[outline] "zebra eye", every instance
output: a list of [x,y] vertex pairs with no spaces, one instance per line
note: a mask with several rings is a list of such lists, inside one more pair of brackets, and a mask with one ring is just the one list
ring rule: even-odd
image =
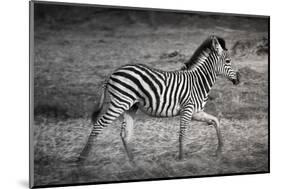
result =
[[227,58],[226,63],[230,63],[230,61],[232,60],[228,59]]

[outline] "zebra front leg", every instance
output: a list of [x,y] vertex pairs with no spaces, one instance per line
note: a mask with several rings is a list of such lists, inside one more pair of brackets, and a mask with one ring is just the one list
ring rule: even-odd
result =
[[190,106],[187,106],[181,110],[180,126],[179,139],[179,160],[182,160],[183,156],[183,148],[184,138],[186,133],[186,129],[191,120],[192,115],[193,111],[193,106],[189,105]]
[[201,121],[206,122],[210,124],[211,123],[214,127],[215,128],[218,140],[218,146],[216,152],[216,154],[217,156],[221,154],[222,150],[222,149],[223,144],[222,137],[220,129],[220,124],[218,118],[205,112],[201,111],[200,112],[194,113],[192,117],[192,119],[199,121]]
[[134,163],[133,158],[133,154],[132,156],[131,150],[129,146],[129,143],[133,135],[133,128],[134,124],[133,117],[134,116],[137,109],[135,108],[133,108],[128,111],[124,112],[123,118],[124,116],[124,121],[122,123],[121,131],[120,135],[125,149],[125,151],[130,161],[130,162]]

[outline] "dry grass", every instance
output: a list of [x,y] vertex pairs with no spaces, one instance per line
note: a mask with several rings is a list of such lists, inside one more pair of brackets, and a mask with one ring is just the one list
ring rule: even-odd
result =
[[37,124],[38,128],[36,134],[37,143],[35,145],[36,157],[39,157],[35,161],[36,182],[42,184],[57,184],[77,182],[95,182],[172,177],[221,174],[228,173],[239,173],[267,171],[268,136],[267,119],[252,119],[243,121],[235,120],[221,119],[222,131],[224,142],[223,155],[219,158],[215,156],[215,150],[217,146],[217,140],[214,128],[200,123],[193,123],[189,129],[186,139],[185,150],[185,158],[182,162],[177,160],[178,149],[177,136],[179,118],[167,119],[151,118],[144,115],[139,115],[136,119],[135,137],[132,141],[133,147],[133,152],[137,166],[132,166],[129,162],[126,156],[119,135],[120,129],[120,121],[116,121],[112,126],[105,130],[93,148],[93,151],[89,158],[89,162],[81,168],[72,162],[77,158],[82,148],[85,141],[85,137],[91,128],[88,122],[83,119],[70,120],[66,122],[48,123]]
[[[258,54],[262,41],[267,35],[266,23],[253,20],[242,20],[248,24],[244,24],[234,21],[232,26],[227,20],[217,20],[199,19],[205,26],[194,25],[195,21],[187,17],[187,22],[179,27],[160,26],[156,29],[151,28],[144,24],[136,24],[129,27],[117,21],[119,27],[110,25],[106,16],[101,24],[94,19],[72,28],[64,28],[50,27],[44,25],[35,29],[35,44],[34,85],[35,114],[34,135],[35,185],[58,184],[65,184],[81,182],[96,182],[175,177],[268,171],[268,85],[267,54]],[[177,161],[178,147],[178,142],[179,117],[171,118],[152,118],[138,112],[136,118],[135,134],[132,143],[137,166],[130,165],[127,159],[119,136],[120,128],[120,120],[116,121],[100,135],[87,164],[83,167],[79,167],[73,162],[77,157],[84,144],[91,127],[87,117],[92,110],[98,96],[98,91],[100,84],[115,68],[128,63],[141,63],[164,70],[173,70],[181,68],[181,62],[187,59],[201,42],[208,36],[214,32],[218,35],[226,38],[228,49],[239,48],[236,52],[247,52],[233,54],[233,65],[241,71],[242,79],[241,85],[235,86],[225,79],[219,79],[211,93],[211,98],[207,104],[206,111],[220,117],[223,137],[225,142],[222,157],[214,157],[217,141],[214,128],[203,123],[193,122],[189,128],[185,146],[185,158],[181,161]],[[179,53],[175,56],[165,56],[175,51]],[[241,42],[249,39],[249,47]],[[216,28],[211,24],[216,23]]]

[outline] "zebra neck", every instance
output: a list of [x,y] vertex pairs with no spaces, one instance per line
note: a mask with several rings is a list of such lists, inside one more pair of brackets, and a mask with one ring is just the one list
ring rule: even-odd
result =
[[217,64],[217,57],[210,53],[208,57],[205,57],[201,63],[194,69],[192,71],[194,75],[197,79],[196,80],[196,86],[200,87],[200,89],[203,93],[204,91],[204,96],[208,95],[208,94],[210,90],[214,84],[216,80],[217,75],[216,74],[216,69],[215,65]]

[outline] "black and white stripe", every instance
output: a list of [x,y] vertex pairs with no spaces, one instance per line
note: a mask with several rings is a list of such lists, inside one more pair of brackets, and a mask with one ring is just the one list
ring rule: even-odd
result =
[[[218,75],[223,75],[232,80],[237,80],[237,74],[232,70],[228,53],[223,39],[213,36],[211,36],[199,47],[190,60],[183,69],[175,71],[165,71],[157,70],[141,64],[133,65],[126,65],[116,70],[112,73],[104,86],[104,92],[108,91],[110,98],[109,106],[104,114],[96,121],[96,112],[94,115],[93,129],[90,135],[89,139],[94,138],[101,132],[103,128],[107,126],[124,112],[128,112],[134,106],[134,113],[137,108],[149,115],[159,117],[168,117],[181,115],[180,132],[180,154],[181,152],[182,139],[185,133],[186,128],[191,119],[194,112],[202,111],[207,101],[210,90],[214,84]],[[82,156],[86,153],[84,148]]]

